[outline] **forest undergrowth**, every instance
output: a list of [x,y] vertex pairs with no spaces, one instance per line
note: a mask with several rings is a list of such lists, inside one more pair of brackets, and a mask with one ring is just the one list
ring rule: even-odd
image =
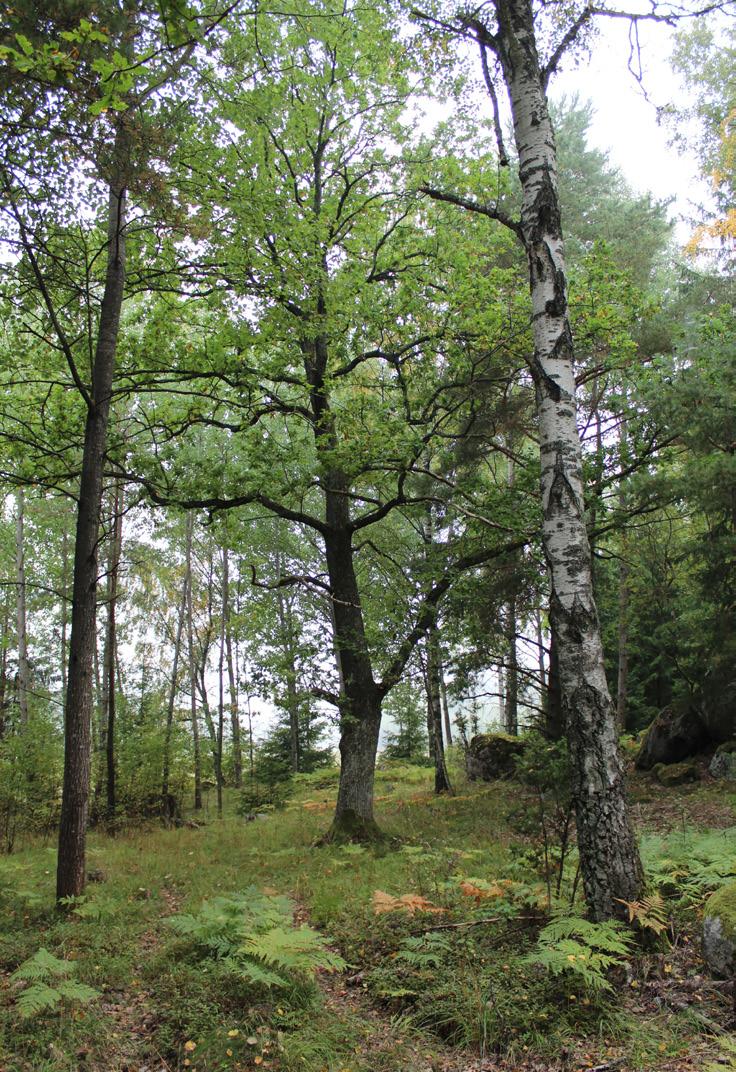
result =
[[560,878],[553,815],[538,815],[539,801],[516,783],[462,786],[455,797],[433,797],[429,769],[395,764],[378,772],[378,822],[392,838],[381,846],[314,847],[333,807],[338,773],[328,770],[300,778],[300,789],[285,808],[245,821],[229,795],[224,820],[206,806],[194,825],[167,830],[153,825],[91,836],[88,894],[61,914],[54,908],[54,848],[37,842],[0,861],[0,1071],[5,1072],[242,1072],[258,1068],[290,1072],[474,1072],[486,1069],[684,1072],[728,1067],[733,999],[728,986],[708,979],[699,956],[699,910],[708,891],[736,872],[736,797],[709,783],[652,793],[645,778],[633,781],[634,808],[649,878],[648,897],[629,908],[636,929],[584,920],[573,848]]

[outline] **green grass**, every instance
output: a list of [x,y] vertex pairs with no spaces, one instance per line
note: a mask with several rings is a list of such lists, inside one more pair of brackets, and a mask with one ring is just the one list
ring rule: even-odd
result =
[[[314,847],[329,823],[336,790],[334,771],[302,778],[289,807],[249,824],[237,816],[235,794],[228,794],[225,819],[211,814],[201,828],[127,830],[114,839],[95,832],[89,839],[89,866],[104,871],[105,882],[89,885],[86,901],[65,918],[53,910],[54,852],[39,845],[0,860],[0,1065],[16,1072],[115,1072],[145,1064],[203,1072],[265,1068],[288,1072],[411,1072],[433,1048],[466,1047],[475,1052],[500,1052],[519,1062],[528,1054],[551,1059],[561,1052],[628,1055],[630,1069],[656,1069],[663,1055],[684,1054],[700,1030],[686,1015],[652,1015],[633,1006],[622,974],[613,973],[614,994],[587,992],[570,972],[556,978],[526,961],[543,921],[544,888],[538,875],[528,873],[529,843],[516,837],[506,816],[519,804],[516,785],[461,786],[456,798],[434,798],[429,769],[393,765],[377,773],[377,822],[395,841],[378,846]],[[327,934],[349,963],[346,980],[317,985],[301,977],[279,990],[253,986],[173,932],[165,919],[175,913],[197,913],[205,900],[238,893],[251,886],[292,896],[309,921]],[[101,1000],[24,1020],[17,1013],[17,990],[8,975],[41,947],[77,964],[76,978],[104,993]],[[374,913],[373,898],[377,890],[396,897],[414,893],[443,911],[431,914]],[[492,891],[501,879],[500,895],[477,899],[462,894],[461,880],[475,879],[480,890]],[[669,955],[665,947],[639,957],[634,970],[642,970]]]

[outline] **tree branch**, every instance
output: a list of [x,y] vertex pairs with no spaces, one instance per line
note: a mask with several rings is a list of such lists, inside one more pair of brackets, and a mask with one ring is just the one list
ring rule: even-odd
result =
[[448,203],[494,220],[511,230],[523,244],[524,238],[520,222],[514,220],[496,206],[484,203],[423,184],[419,188],[419,192],[424,193],[432,199],[438,201]]

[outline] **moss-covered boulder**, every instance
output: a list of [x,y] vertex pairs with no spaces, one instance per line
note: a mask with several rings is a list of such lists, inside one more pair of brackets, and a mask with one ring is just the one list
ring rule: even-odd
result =
[[732,978],[736,972],[736,882],[731,882],[714,893],[706,903],[704,911],[702,951],[704,959],[712,974],[721,978]]
[[653,777],[662,785],[666,787],[672,787],[699,780],[699,772],[695,762],[683,762],[672,764],[657,764],[652,770]]
[[716,751],[709,766],[709,772],[713,777],[730,781],[736,781],[736,740],[730,740],[720,745]]
[[511,777],[515,771],[516,759],[523,754],[526,744],[525,738],[499,733],[477,735],[471,740],[466,758],[467,773],[470,780],[479,780],[490,781]]

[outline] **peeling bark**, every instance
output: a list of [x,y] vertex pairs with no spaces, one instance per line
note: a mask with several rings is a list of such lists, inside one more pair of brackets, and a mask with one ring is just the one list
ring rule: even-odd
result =
[[600,629],[593,595],[591,557],[584,519],[581,450],[576,421],[573,342],[568,317],[565,262],[558,193],[556,150],[536,41],[532,0],[496,0],[498,32],[491,40],[501,64],[511,106],[522,190],[521,231],[528,261],[534,332],[534,353],[531,365],[536,387],[540,442],[544,549],[551,579],[550,621],[556,639],[562,704],[570,751],[582,877],[590,913],[595,920],[621,914],[617,897],[634,901],[642,889],[642,870],[625,800],[623,768],[617,748],[615,714],[606,679]]

